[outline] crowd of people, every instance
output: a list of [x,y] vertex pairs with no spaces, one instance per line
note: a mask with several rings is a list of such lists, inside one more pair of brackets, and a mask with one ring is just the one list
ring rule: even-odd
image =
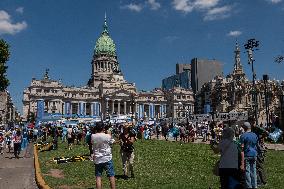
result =
[[227,126],[223,129],[222,133],[222,137],[219,143],[212,141],[211,146],[214,152],[221,154],[220,161],[216,167],[219,169],[218,174],[220,177],[221,188],[224,189],[254,189],[267,184],[266,176],[264,166],[264,160],[266,149],[264,143],[264,138],[270,134],[266,130],[261,127],[256,126],[254,119],[249,119],[249,121],[242,124],[242,127],[244,132],[239,135],[236,131],[234,127]]
[[221,123],[210,122],[196,123],[185,123],[171,124],[164,122],[149,124],[141,122],[134,125],[131,123],[125,123],[113,124],[101,122],[97,122],[95,126],[90,126],[82,124],[74,125],[66,125],[58,127],[51,124],[46,124],[35,127],[20,126],[7,128],[0,127],[0,152],[2,155],[5,147],[10,153],[13,147],[15,158],[19,158],[20,151],[26,148],[29,142],[37,143],[39,141],[46,142],[52,137],[52,149],[57,150],[59,140],[63,143],[67,142],[66,149],[71,150],[76,145],[87,145],[89,150],[90,160],[94,162],[97,188],[100,189],[102,184],[101,179],[102,173],[105,169],[109,178],[111,189],[115,188],[115,173],[112,158],[112,145],[116,143],[120,144],[120,152],[123,170],[123,179],[134,178],[134,144],[137,139],[141,139],[145,140],[152,139],[178,141],[182,144],[193,142],[198,138],[204,142],[209,141],[214,152],[221,154],[217,168],[220,179],[220,184],[222,189],[227,189],[256,188],[267,183],[266,178],[264,164],[265,152],[264,139],[269,133],[264,128],[256,126],[254,120],[250,119],[248,122],[244,122],[240,126]]
[[[20,158],[20,152],[26,149],[28,145],[28,132],[27,128],[22,125],[16,125],[18,126],[6,127],[6,128],[3,126],[0,127],[0,154],[3,155],[5,151],[6,148],[8,153],[14,153],[15,158],[18,159]],[[26,156],[26,152],[25,155],[23,156]],[[13,148],[13,152],[12,151]]]

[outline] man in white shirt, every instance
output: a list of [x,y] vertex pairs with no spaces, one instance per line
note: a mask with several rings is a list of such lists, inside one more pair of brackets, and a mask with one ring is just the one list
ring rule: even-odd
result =
[[94,161],[95,165],[96,185],[96,189],[101,189],[102,187],[101,178],[103,170],[106,170],[107,174],[109,178],[110,184],[111,189],[115,189],[115,175],[113,162],[112,158],[111,145],[116,141],[110,137],[112,136],[104,133],[104,125],[102,122],[98,122],[95,127],[97,131],[96,134],[92,134],[91,138],[91,142],[93,147]]

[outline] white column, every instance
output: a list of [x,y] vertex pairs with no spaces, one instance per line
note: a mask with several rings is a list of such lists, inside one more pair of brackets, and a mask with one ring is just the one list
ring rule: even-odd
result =
[[114,111],[114,100],[112,100],[112,110],[111,112],[113,115]]
[[120,114],[120,101],[118,101],[118,110],[117,114]]
[[128,102],[124,101],[124,114],[126,114],[126,112],[127,108],[126,110],[127,103]]
[[81,105],[79,101],[77,104],[78,109],[77,107],[77,114],[80,114],[80,107]]
[[74,114],[73,113],[72,110],[73,106],[71,100],[70,103],[70,115]]
[[131,111],[132,115],[134,113],[132,109],[132,105],[130,101],[129,110],[129,114]]

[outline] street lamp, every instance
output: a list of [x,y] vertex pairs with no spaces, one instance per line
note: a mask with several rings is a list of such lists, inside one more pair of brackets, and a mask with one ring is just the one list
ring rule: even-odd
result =
[[282,129],[284,129],[284,81],[283,81],[280,86],[280,91],[281,89],[280,94],[280,109],[281,123]]
[[254,113],[254,116],[256,121],[256,125],[258,125],[258,113],[257,94],[255,82],[256,78],[256,76],[254,68],[254,63],[253,52],[255,47],[256,49],[259,45],[259,41],[257,41],[254,39],[249,39],[247,43],[244,46],[247,51],[248,55],[248,64],[251,64],[253,76],[253,82],[252,97]]
[[265,88],[265,102],[266,116],[266,122],[268,124],[266,124],[268,128],[269,120],[269,110],[268,105],[267,90],[267,82],[269,79],[268,75],[263,75],[263,79]]

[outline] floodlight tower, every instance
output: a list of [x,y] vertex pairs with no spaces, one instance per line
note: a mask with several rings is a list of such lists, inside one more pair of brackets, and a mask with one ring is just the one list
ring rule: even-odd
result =
[[256,125],[258,125],[258,112],[257,95],[257,91],[255,83],[256,77],[255,71],[254,68],[254,61],[255,61],[253,57],[253,52],[254,50],[258,50],[257,48],[259,45],[259,41],[257,41],[254,39],[249,39],[245,45],[244,46],[247,51],[248,55],[248,64],[251,65],[253,76],[253,82],[252,97],[254,113],[254,116],[256,121]]

